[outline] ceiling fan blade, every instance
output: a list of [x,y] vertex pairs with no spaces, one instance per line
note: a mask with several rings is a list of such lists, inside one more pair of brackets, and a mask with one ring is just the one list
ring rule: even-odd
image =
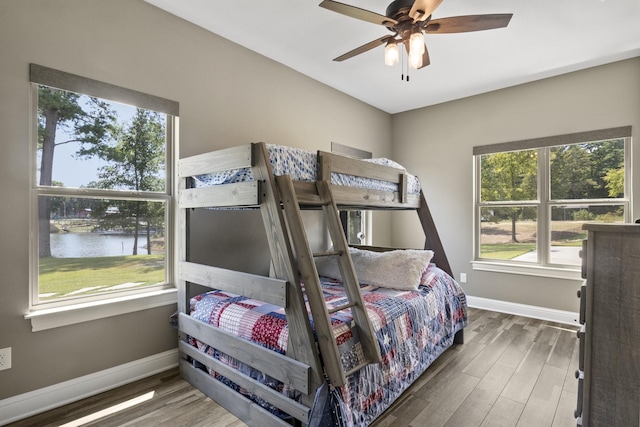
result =
[[479,31],[507,27],[513,14],[488,14],[486,15],[475,15],[451,17],[433,20],[428,23],[425,30],[429,33],[455,33]]
[[430,65],[430,60],[428,50],[426,45],[425,43],[425,48],[422,59],[422,66],[418,68],[420,69],[423,68],[429,65]]
[[391,36],[385,36],[370,42],[338,57],[333,60],[334,61],[340,62],[370,50],[383,44],[394,38]]
[[354,18],[368,22],[385,26],[393,24],[394,25],[398,23],[397,21],[391,18],[363,9],[331,0],[323,0],[319,6],[332,11]]
[[433,12],[442,2],[444,0],[415,0],[408,15],[414,20],[414,22],[426,20]]

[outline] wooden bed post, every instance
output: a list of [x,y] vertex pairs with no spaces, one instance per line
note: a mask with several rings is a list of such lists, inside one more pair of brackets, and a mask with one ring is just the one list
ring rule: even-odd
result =
[[[178,263],[189,260],[189,217],[190,213],[188,209],[176,208],[176,241],[177,243],[176,256]],[[189,303],[189,289],[188,282],[180,278],[177,265],[174,271],[175,280],[178,291],[177,303],[178,313],[188,313]],[[188,187],[189,178],[179,177],[176,194]],[[184,240],[179,237],[183,236]]]
[[[418,211],[419,218],[423,228],[426,237],[425,244],[425,249],[429,249],[434,252],[433,261],[438,267],[454,278],[454,276],[435,225],[435,223],[429,209],[423,192],[421,190],[420,195],[420,207]],[[454,339],[454,343],[459,344],[464,344],[464,330],[462,329],[455,334]]]
[[428,206],[423,192],[421,190],[420,195],[420,206],[418,210],[418,215],[426,237],[425,244],[425,249],[431,249],[434,253],[433,262],[441,269],[453,277],[454,277],[443,246],[438,233],[435,223]]

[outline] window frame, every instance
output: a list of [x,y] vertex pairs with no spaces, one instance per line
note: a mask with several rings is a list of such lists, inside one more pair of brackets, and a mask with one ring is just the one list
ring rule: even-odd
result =
[[[179,104],[173,101],[103,82],[30,63],[29,83],[31,87],[30,165],[30,254],[29,311],[24,318],[31,319],[33,331],[45,329],[174,303],[176,294],[174,265],[175,251],[174,225],[175,211],[175,159],[178,147]],[[129,200],[141,200],[153,202],[163,202],[165,207],[165,279],[162,284],[101,295],[93,294],[77,298],[42,301],[38,299],[39,290],[38,217],[38,199],[42,196],[47,196]],[[166,141],[165,188],[163,192],[93,189],[65,187],[40,187],[37,177],[38,89],[40,85],[47,86],[154,111],[166,115],[165,137]],[[108,307],[114,302],[117,307]]]
[[[351,220],[350,213],[352,211],[341,210],[339,213],[344,233],[348,244],[353,245],[371,245],[372,243],[373,222],[371,210],[358,210],[361,214],[361,227],[360,232],[364,237],[357,242],[350,241],[350,236],[349,229]],[[368,151],[331,141],[331,152],[358,159],[373,159],[373,153]]]
[[[473,147],[474,185],[473,218],[474,224],[473,257],[472,266],[474,270],[488,271],[568,279],[580,279],[580,266],[552,263],[550,259],[550,249],[552,225],[551,211],[554,206],[585,204],[585,199],[565,200],[551,199],[551,189],[549,153],[552,147],[617,139],[624,139],[624,166],[625,172],[624,197],[614,199],[590,199],[586,202],[591,206],[619,204],[624,207],[624,223],[631,222],[632,217],[631,188],[632,177],[631,162],[631,126],[620,127],[504,143]],[[537,237],[536,241],[537,259],[536,263],[507,260],[500,260],[480,257],[481,241],[481,209],[491,206],[526,206],[535,207],[537,212],[536,224],[537,228]],[[537,150],[537,200],[481,202],[481,159],[482,155],[524,150]]]

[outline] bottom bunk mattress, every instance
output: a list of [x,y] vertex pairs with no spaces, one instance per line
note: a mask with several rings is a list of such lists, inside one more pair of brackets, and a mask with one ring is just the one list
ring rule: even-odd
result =
[[[417,379],[438,356],[453,344],[455,333],[467,326],[466,298],[458,282],[432,264],[423,272],[418,289],[414,291],[398,290],[362,284],[361,289],[368,313],[374,327],[381,352],[382,363],[371,364],[349,376],[345,385],[336,389],[333,395],[337,397],[341,421],[335,425],[366,426],[374,420]],[[191,298],[191,316],[199,320],[286,355],[288,336],[286,317],[283,308],[219,290],[214,290]],[[356,365],[361,351],[355,331],[351,329],[352,319],[349,309],[332,314],[332,324],[345,370]],[[259,372],[199,341],[189,338],[192,345],[294,399],[298,398],[297,391],[288,389],[265,373]],[[324,297],[329,309],[346,303],[345,289],[336,279],[321,278]],[[281,417],[288,416],[255,396],[247,396],[255,402]],[[209,373],[242,394],[242,389],[214,371]]]

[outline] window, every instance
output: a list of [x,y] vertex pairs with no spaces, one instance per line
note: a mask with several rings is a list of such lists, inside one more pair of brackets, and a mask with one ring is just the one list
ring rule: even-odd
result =
[[340,211],[340,216],[347,241],[348,244],[353,245],[365,245],[370,244],[371,239],[369,238],[368,227],[371,221],[370,217],[371,213],[370,211],[356,210],[358,211]]
[[[348,245],[370,245],[372,241],[371,235],[372,227],[372,215],[371,211],[357,210],[344,210],[340,212],[340,217]],[[371,159],[373,153],[363,150],[333,142],[331,144],[331,152],[360,159]]]
[[178,111],[177,103],[115,86],[31,64],[30,76],[34,95],[34,114],[32,209],[32,275],[31,307],[35,310],[143,293],[170,287],[172,250],[171,232],[172,204],[172,163],[174,144],[174,132]]
[[581,229],[584,222],[629,222],[629,158],[631,127],[626,127],[479,147],[474,148],[476,174],[475,205],[475,261],[574,270],[581,264],[579,252],[586,233]]

